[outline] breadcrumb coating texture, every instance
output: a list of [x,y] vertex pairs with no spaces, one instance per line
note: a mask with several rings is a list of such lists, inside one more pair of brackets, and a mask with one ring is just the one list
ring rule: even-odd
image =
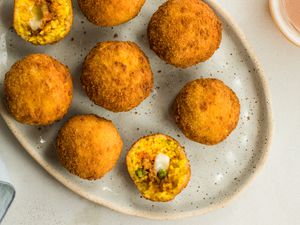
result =
[[78,0],[78,4],[82,12],[86,17],[89,21],[96,25],[101,26],[114,26],[122,24],[132,19],[137,16],[145,2],[145,0]]
[[86,58],[83,67],[83,71],[81,77],[81,82],[85,91],[89,97],[94,103],[114,112],[128,111],[137,106],[146,98],[149,96],[153,86],[153,76],[148,59],[136,44],[132,42],[100,42],[91,51]]
[[122,151],[123,143],[117,129],[112,122],[103,118],[93,115],[79,115],[71,118],[59,131],[56,141],[56,148],[59,160],[64,167],[71,173],[85,179],[93,180],[101,178],[113,168],[117,162]]
[[168,63],[177,67],[186,68],[204,61],[210,58],[218,48],[220,44],[222,36],[222,26],[220,21],[211,8],[206,4],[200,0],[170,0],[165,3],[154,13],[148,26],[148,36],[151,49],[162,59]]
[[176,122],[186,137],[200,143],[210,145],[216,144],[224,140],[236,127],[239,121],[240,109],[239,101],[235,93],[220,80],[207,78],[203,78],[192,81],[185,85],[178,95],[175,102],[176,110],[175,116]]
[[17,121],[31,125],[48,125],[62,118],[67,112],[72,101],[72,80],[68,68],[50,56],[43,54],[32,54],[17,62],[10,69],[5,76],[4,85],[4,92],[8,109]]

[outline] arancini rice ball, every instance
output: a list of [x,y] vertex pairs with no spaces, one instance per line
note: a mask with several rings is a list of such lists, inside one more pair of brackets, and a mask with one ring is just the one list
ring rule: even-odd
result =
[[72,101],[72,81],[70,73],[67,67],[62,64],[55,59],[45,54],[32,54],[16,62],[6,74],[4,82],[4,93],[8,109],[14,118],[21,123],[32,125],[49,125],[59,120],[67,113]]
[[137,16],[145,2],[145,0],[78,0],[78,4],[82,12],[89,21],[94,24],[100,26],[114,26],[122,24],[132,19]]
[[154,201],[161,202],[169,201],[175,198],[188,184],[191,174],[189,162],[183,148],[175,139],[163,134],[155,134],[153,135],[147,136],[140,139],[131,147],[127,154],[126,161],[128,172],[135,185],[144,198]]
[[90,99],[96,104],[114,112],[119,112],[128,111],[139,105],[142,101],[148,97],[153,87],[153,76],[148,59],[139,47],[134,42],[109,41],[98,43],[90,52],[84,62],[81,78],[81,82],[85,91]]
[[217,144],[225,139],[236,127],[239,121],[240,109],[239,99],[233,91],[220,80],[208,78],[202,78],[190,82],[185,85],[176,98],[175,107],[176,107],[175,118],[176,122],[186,137],[192,140],[203,144],[210,145]]
[[170,0],[165,3],[154,13],[148,26],[148,36],[150,44],[150,48],[162,59],[168,63],[177,67],[186,68],[207,60],[212,56],[220,44],[222,36],[222,27],[220,21],[213,11],[207,4],[200,0]]
[[20,36],[25,40],[31,43],[36,45],[40,45],[51,44],[57,42],[65,37],[69,32],[71,28],[73,20],[73,16],[72,1],[70,0],[15,0],[14,7],[14,20],[13,25],[16,32]]
[[56,141],[56,148],[59,160],[64,167],[71,173],[85,179],[93,180],[101,178],[113,168],[117,162],[120,156],[122,150],[123,144],[122,140],[117,129],[112,122],[103,118],[93,115],[79,115],[73,117],[65,123],[59,132]]

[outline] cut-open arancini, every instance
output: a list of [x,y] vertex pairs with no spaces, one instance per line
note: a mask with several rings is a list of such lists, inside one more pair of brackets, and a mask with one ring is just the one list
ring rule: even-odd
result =
[[70,0],[15,0],[14,7],[14,23],[13,21],[14,28],[18,35],[22,37],[25,40],[31,43],[36,45],[40,45],[51,44],[57,42],[65,37],[69,32],[71,28],[73,20],[73,16],[72,1]]
[[163,202],[169,201],[173,199],[185,188],[189,181],[191,172],[189,162],[183,148],[175,139],[163,134],[155,134],[153,135],[147,136],[140,139],[133,145],[127,154],[126,161],[127,167],[129,174],[137,188],[144,198],[154,201]]

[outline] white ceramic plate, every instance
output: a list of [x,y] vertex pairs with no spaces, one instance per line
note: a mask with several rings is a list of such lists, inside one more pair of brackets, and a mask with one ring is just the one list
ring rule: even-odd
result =
[[[270,103],[267,85],[260,68],[244,37],[230,18],[214,1],[207,1],[220,17],[223,22],[223,39],[220,48],[210,60],[202,64],[183,70],[167,65],[156,56],[149,48],[146,32],[148,22],[152,14],[164,1],[147,1],[139,16],[126,24],[111,28],[99,28],[89,23],[79,11],[75,0],[75,18],[71,33],[62,41],[54,45],[43,47],[37,47],[25,42],[16,35],[12,28],[12,1],[0,1],[0,81],[3,82],[5,73],[15,61],[28,54],[40,52],[50,54],[69,66],[73,75],[74,87],[74,100],[69,114],[61,121],[51,126],[42,128],[23,125],[15,121],[7,112],[2,101],[0,109],[1,114],[16,137],[32,157],[53,176],[71,190],[89,200],[126,214],[159,219],[171,219],[202,214],[214,209],[222,207],[245,187],[265,162],[270,142],[272,127]],[[155,88],[150,97],[138,107],[127,113],[112,113],[93,104],[83,92],[79,80],[83,59],[90,49],[98,42],[104,40],[129,40],[137,42],[149,57],[155,77]],[[237,93],[241,104],[241,114],[238,126],[226,140],[218,145],[210,147],[193,142],[184,137],[175,124],[170,110],[176,95],[186,82],[200,77],[215,77],[221,79]],[[94,113],[112,120],[118,128],[125,143],[122,156],[114,170],[100,180],[91,182],[80,179],[68,173],[57,161],[53,144],[58,130],[66,120],[76,113]],[[175,200],[167,203],[155,203],[141,198],[138,192],[129,178],[126,170],[124,157],[128,149],[135,140],[142,136],[159,132],[173,136],[184,146],[191,163],[192,175],[189,184]]]

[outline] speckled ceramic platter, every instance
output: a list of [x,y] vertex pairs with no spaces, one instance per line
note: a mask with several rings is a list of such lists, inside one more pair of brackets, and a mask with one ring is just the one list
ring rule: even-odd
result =
[[[154,12],[164,0],[147,1],[138,17],[123,25],[111,28],[102,28],[92,25],[82,16],[74,0],[75,16],[72,31],[64,40],[54,45],[43,47],[37,47],[25,42],[16,35],[12,28],[12,7],[13,1],[0,0],[0,65],[1,99],[3,99],[3,89],[2,85],[5,73],[15,61],[28,54],[40,52],[50,54],[69,66],[73,76],[74,86],[74,98],[71,110],[63,120],[48,127],[31,127],[16,122],[7,112],[1,100],[0,111],[4,119],[16,137],[32,157],[53,176],[67,187],[88,200],[127,214],[158,219],[171,219],[202,214],[224,206],[248,185],[265,162],[270,144],[272,125],[270,102],[267,85],[262,72],[254,55],[248,45],[244,37],[229,16],[212,0],[207,1],[223,21],[223,39],[220,48],[209,61],[184,70],[167,65],[156,56],[149,48],[146,32],[148,21]],[[95,105],[89,100],[82,90],[79,80],[83,59],[90,49],[98,42],[104,40],[129,40],[137,42],[148,56],[155,76],[155,87],[150,97],[138,107],[129,112],[123,113],[113,113]],[[191,141],[184,137],[174,122],[171,111],[174,98],[185,83],[200,77],[215,77],[222,80],[235,91],[240,100],[241,106],[240,120],[237,129],[223,142],[215,146],[206,146]],[[58,163],[53,144],[58,130],[66,120],[75,114],[94,113],[112,120],[118,128],[125,143],[122,156],[114,170],[98,181],[86,181],[70,174]],[[175,200],[167,203],[155,203],[141,198],[128,176],[125,165],[125,154],[133,142],[142,136],[160,132],[175,137],[185,148],[191,164],[192,175],[189,184]]]

